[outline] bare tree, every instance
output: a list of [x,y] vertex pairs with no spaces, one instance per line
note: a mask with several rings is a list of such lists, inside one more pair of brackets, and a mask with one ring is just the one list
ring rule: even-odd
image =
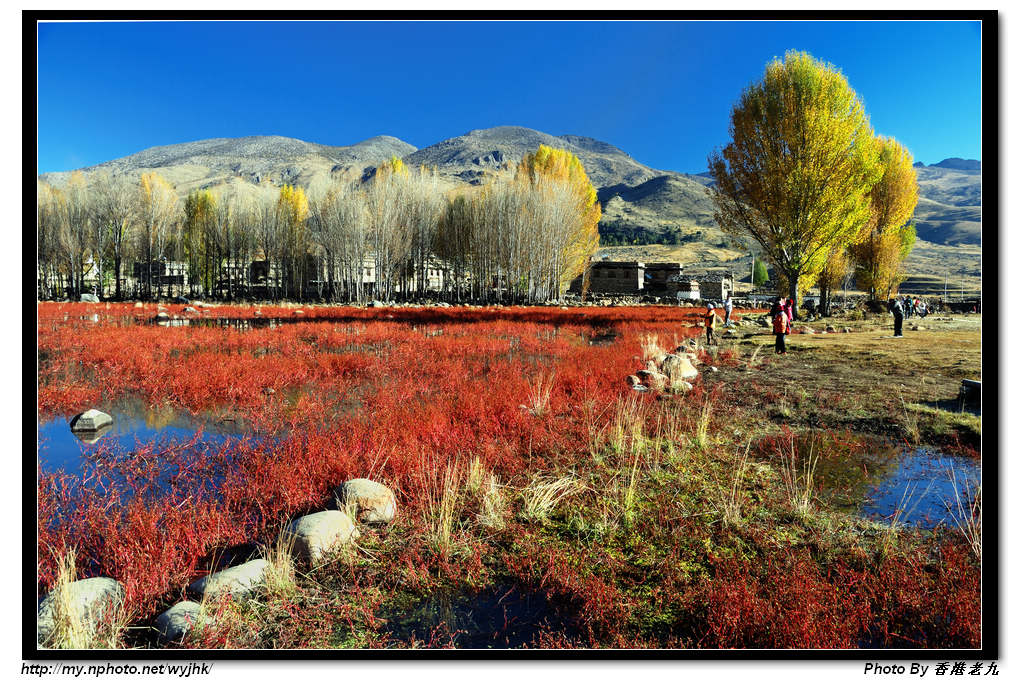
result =
[[90,202],[93,218],[93,256],[99,269],[100,280],[102,281],[104,257],[108,250],[113,259],[115,286],[114,295],[117,300],[122,299],[122,269],[123,261],[132,238],[136,191],[128,182],[122,179],[115,180],[108,174],[104,172],[95,175],[92,179]]
[[40,299],[48,299],[58,292],[51,286],[59,280],[59,271],[60,247],[59,243],[60,223],[59,207],[60,192],[44,181],[37,180],[37,250],[38,272],[38,295]]
[[332,300],[337,298],[338,288],[342,288],[346,299],[364,300],[364,266],[369,254],[369,237],[365,197],[356,184],[341,180],[322,188],[309,204],[314,220],[313,239],[326,255],[329,295]]
[[62,256],[68,266],[69,285],[71,296],[78,297],[82,293],[87,260],[90,222],[90,213],[88,203],[88,191],[83,175],[79,170],[72,174],[64,191],[57,193],[56,212],[59,228],[57,239]]

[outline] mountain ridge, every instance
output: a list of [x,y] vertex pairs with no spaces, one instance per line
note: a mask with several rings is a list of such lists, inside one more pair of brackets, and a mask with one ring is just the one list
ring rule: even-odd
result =
[[[526,127],[508,125],[474,130],[419,148],[390,135],[378,135],[347,146],[328,145],[277,135],[257,135],[234,138],[214,138],[154,147],[81,169],[86,173],[106,171],[114,175],[136,176],[146,171],[159,171],[181,192],[223,186],[238,190],[268,190],[284,182],[307,186],[342,175],[352,179],[369,175],[380,163],[396,155],[408,165],[434,166],[449,186],[484,184],[499,168],[511,166],[542,144],[564,148],[578,156],[597,191],[604,212],[600,228],[607,242],[686,243],[697,239],[729,248],[741,245],[722,233],[711,217],[714,209],[706,188],[713,183],[709,173],[690,174],[651,168],[608,142],[577,134],[554,135]],[[921,199],[915,216],[920,238],[942,244],[980,244],[981,161],[951,157],[930,166],[916,165]],[[63,183],[70,172],[41,174],[43,180]]]

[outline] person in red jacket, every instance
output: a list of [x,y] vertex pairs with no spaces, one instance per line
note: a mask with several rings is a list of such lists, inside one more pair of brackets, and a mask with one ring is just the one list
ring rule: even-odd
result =
[[785,334],[789,335],[792,329],[794,317],[793,304],[793,298],[791,297],[786,299],[784,309],[787,320]]
[[778,354],[786,354],[785,336],[789,333],[789,321],[785,310],[775,315],[773,319],[773,331],[776,337],[775,346],[775,352]]

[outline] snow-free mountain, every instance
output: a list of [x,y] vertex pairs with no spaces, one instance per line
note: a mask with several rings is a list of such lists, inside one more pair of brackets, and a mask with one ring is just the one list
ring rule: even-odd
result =
[[[569,150],[579,157],[598,192],[603,209],[602,231],[606,242],[665,242],[675,244],[703,242],[737,246],[720,231],[712,218],[713,206],[706,191],[711,177],[650,168],[610,143],[578,135],[555,135],[515,125],[474,130],[420,149],[393,136],[378,136],[347,146],[332,146],[280,136],[256,136],[212,139],[154,147],[82,170],[135,177],[154,170],[176,185],[179,193],[224,185],[267,189],[286,183],[308,186],[337,177],[356,179],[370,175],[373,167],[395,156],[410,166],[434,166],[449,187],[484,184],[500,168],[513,165],[541,144]],[[940,245],[981,244],[981,161],[951,158],[932,165],[916,164],[921,197],[915,215],[919,239]],[[70,173],[47,173],[41,178],[61,185]]]

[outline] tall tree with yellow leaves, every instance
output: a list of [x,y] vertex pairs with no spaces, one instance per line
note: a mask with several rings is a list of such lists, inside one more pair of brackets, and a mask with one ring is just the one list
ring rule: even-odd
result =
[[871,218],[869,190],[881,178],[878,147],[863,106],[844,76],[832,65],[818,61],[806,53],[792,51],[767,65],[763,79],[746,88],[732,111],[730,130],[733,139],[724,149],[709,156],[709,168],[716,185],[709,191],[716,206],[715,219],[724,230],[737,236],[751,235],[761,246],[764,254],[787,284],[796,304],[800,287],[818,275],[833,248],[858,241]]
[[901,280],[900,273],[903,262],[913,248],[916,232],[910,221],[918,200],[918,184],[912,156],[896,139],[880,137],[879,161],[883,169],[882,179],[872,187],[870,194],[871,204],[870,220],[864,237],[850,248],[855,265],[855,278],[858,289],[868,292],[871,300],[884,299],[893,294]]
[[192,297],[196,294],[196,284],[201,282],[206,293],[212,290],[212,270],[211,263],[214,259],[216,214],[216,198],[208,189],[192,191],[186,198],[184,205],[183,240],[184,252],[189,265],[189,279]]
[[285,184],[281,187],[276,207],[277,235],[283,238],[282,250],[286,290],[285,295],[303,299],[306,272],[305,259],[308,252],[307,221],[310,214],[308,200],[302,187]]
[[539,252],[545,263],[544,281],[540,282],[549,292],[551,297],[559,298],[564,287],[587,269],[599,243],[598,223],[601,217],[601,207],[597,199],[597,192],[588,177],[580,160],[572,152],[540,145],[537,151],[525,156],[518,167],[517,174],[518,181],[525,182],[541,196],[532,227],[539,239]]

